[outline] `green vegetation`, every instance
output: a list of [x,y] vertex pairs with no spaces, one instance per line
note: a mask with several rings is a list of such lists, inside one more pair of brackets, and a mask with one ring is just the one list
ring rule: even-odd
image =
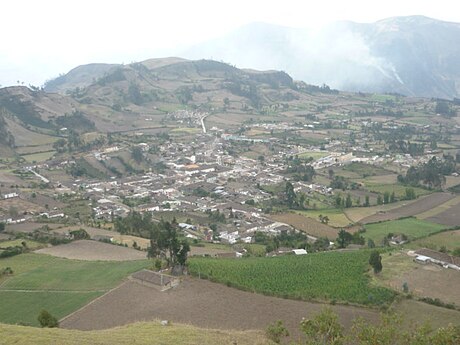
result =
[[111,345],[115,344],[122,345],[130,345],[134,343],[138,345],[151,345],[152,343],[168,345],[188,345],[192,344],[209,345],[223,344],[254,345],[267,345],[272,344],[263,335],[261,331],[212,330],[199,328],[188,325],[171,324],[166,327],[161,325],[159,321],[137,323],[105,330],[89,331],[83,331],[53,328],[39,328],[0,324],[1,344],[29,345],[33,341],[33,345],[48,345],[52,344],[61,345]]
[[1,259],[0,263],[2,267],[11,267],[14,273],[5,278],[0,288],[0,321],[10,323],[24,322],[33,325],[38,325],[37,316],[41,309],[45,309],[58,318],[62,317],[79,308],[116,285],[129,274],[152,265],[148,260],[119,262],[87,261],[68,260],[45,255],[28,253],[9,258]]
[[370,279],[366,274],[370,252],[366,250],[350,252],[327,252],[296,256],[290,255],[281,257],[265,258],[249,258],[240,260],[228,259],[192,258],[189,262],[189,272],[194,275],[199,276],[245,290],[271,295],[295,299],[314,300],[333,300],[363,304],[380,304],[389,302],[394,298],[394,293],[388,289],[372,287],[369,283]]
[[377,223],[365,224],[366,232],[363,234],[366,239],[371,239],[380,245],[382,241],[389,234],[404,234],[410,239],[414,239],[432,234],[440,231],[446,228],[446,226],[433,223],[423,220],[416,219],[411,217],[402,219]]

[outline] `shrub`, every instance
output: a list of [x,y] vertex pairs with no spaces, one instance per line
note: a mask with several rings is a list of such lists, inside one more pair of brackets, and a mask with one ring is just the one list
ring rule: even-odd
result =
[[37,318],[42,328],[43,327],[53,328],[59,326],[58,320],[47,311],[42,309]]

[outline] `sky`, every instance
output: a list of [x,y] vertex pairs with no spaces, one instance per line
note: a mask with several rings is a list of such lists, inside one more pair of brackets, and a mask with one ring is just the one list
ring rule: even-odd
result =
[[316,29],[334,21],[345,20],[367,23],[394,16],[421,15],[447,21],[460,22],[457,0],[421,0],[413,1],[389,0],[376,2],[367,0],[330,0],[308,1],[303,0],[263,1],[237,0],[227,1],[205,0],[170,0],[166,1],[142,0],[16,0],[2,2],[0,21],[1,38],[0,51],[0,86],[6,86],[19,84],[41,86],[46,81],[66,72],[79,65],[96,62],[115,63],[128,63],[152,58],[176,55],[188,46],[218,37],[252,22],[263,22],[292,27]]

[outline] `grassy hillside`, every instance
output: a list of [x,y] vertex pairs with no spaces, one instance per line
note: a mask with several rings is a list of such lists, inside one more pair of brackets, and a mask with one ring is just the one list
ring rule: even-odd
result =
[[145,323],[138,323],[112,329],[97,331],[81,331],[62,329],[41,329],[21,326],[0,324],[0,344],[24,344],[49,345],[89,345],[136,344],[141,345],[145,344],[180,345],[180,344],[189,345],[197,344],[202,345],[217,345],[224,344],[253,345],[272,344],[272,342],[268,341],[261,331],[230,331],[202,329],[185,325],[177,325],[161,326],[160,321]]
[[327,252],[311,254],[300,256],[288,256],[268,258],[248,258],[239,260],[229,259],[195,258],[189,260],[189,270],[191,274],[249,291],[294,299],[333,300],[363,304],[380,304],[391,301],[395,294],[388,289],[371,287],[369,277],[365,274],[368,269],[369,250],[350,252]]

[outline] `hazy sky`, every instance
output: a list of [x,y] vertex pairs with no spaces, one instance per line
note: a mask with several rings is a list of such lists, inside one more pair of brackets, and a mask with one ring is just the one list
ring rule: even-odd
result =
[[128,63],[152,58],[172,55],[188,45],[214,38],[246,24],[258,21],[296,27],[315,28],[336,20],[350,20],[358,22],[373,22],[390,16],[423,15],[447,21],[460,22],[460,10],[456,0],[419,0],[415,1],[389,0],[376,2],[368,0],[334,0],[296,1],[292,0],[274,1],[267,0],[263,1],[237,0],[228,1],[204,0],[168,0],[164,1],[132,0],[109,1],[95,0],[6,0],[1,3],[0,86],[15,85],[18,80],[26,84],[42,85],[45,80],[66,72],[79,65],[94,62]]

